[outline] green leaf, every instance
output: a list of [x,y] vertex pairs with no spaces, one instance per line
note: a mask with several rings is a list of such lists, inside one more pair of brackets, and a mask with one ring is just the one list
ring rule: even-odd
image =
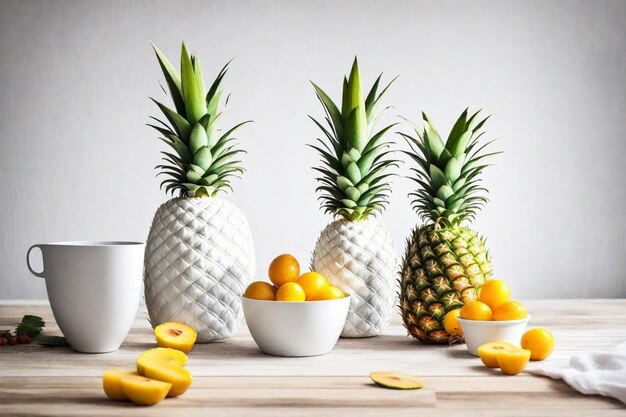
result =
[[352,208],[356,207],[357,205],[358,204],[353,201],[348,199],[341,199],[340,201],[345,207]]
[[190,134],[189,146],[193,154],[202,147],[208,147],[208,138],[205,129],[201,123],[196,123]]
[[196,78],[191,61],[183,42],[181,49],[181,88],[186,108],[186,117],[189,122],[193,124],[200,119],[203,115],[207,113],[206,103],[202,93],[197,86]]
[[354,185],[349,179],[343,176],[338,176],[336,182],[340,189],[344,190],[349,187],[353,187]]
[[70,346],[66,339],[64,337],[60,336],[42,336],[38,338],[37,337],[37,342],[39,345],[46,346]]
[[347,177],[351,180],[353,184],[356,184],[361,180],[362,176],[357,164],[354,162],[350,162],[347,167],[346,170]]
[[345,195],[351,200],[356,202],[360,198],[361,194],[356,187],[349,187],[344,190]]
[[437,190],[447,183],[447,180],[444,173],[436,166],[432,164],[430,164],[430,174],[432,186],[433,190]]
[[166,117],[178,135],[184,143],[187,143],[188,139],[191,129],[191,127],[187,120],[177,113],[154,99],[151,99],[160,109]]
[[463,165],[461,161],[460,161],[454,157],[450,158],[450,159],[445,167],[445,175],[449,182],[453,183],[459,178],[461,171]]
[[339,111],[337,107],[327,94],[320,88],[315,84],[311,83],[315,89],[316,93],[326,112],[332,121],[332,125],[334,130],[335,135],[339,138],[343,136],[344,129],[343,126],[343,120]]
[[182,95],[180,79],[177,71],[160,49],[153,43],[151,44],[154,50],[167,83],[170,94],[175,105],[176,111],[184,118],[186,115],[186,110]]
[[210,168],[213,161],[212,155],[208,147],[205,146],[199,149],[194,153],[193,158],[194,163],[202,168],[206,171]]
[[345,134],[348,145],[361,151],[364,149],[367,144],[367,134],[368,136],[367,122],[364,107],[358,106],[351,111],[346,121]]

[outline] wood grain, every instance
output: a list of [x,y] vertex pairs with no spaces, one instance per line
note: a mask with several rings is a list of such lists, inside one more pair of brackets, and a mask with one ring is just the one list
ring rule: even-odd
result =
[[[181,398],[167,400],[154,407],[136,407],[131,404],[108,401],[101,390],[101,373],[108,367],[133,367],[138,353],[155,345],[153,335],[142,308],[130,334],[120,350],[114,353],[93,355],[77,353],[66,347],[45,347],[34,344],[0,348],[0,414],[10,416],[228,416],[399,416],[415,416],[421,413],[437,416],[593,416],[603,417],[626,416],[626,409],[617,401],[597,396],[582,396],[562,382],[524,374],[509,378],[484,367],[461,346],[448,347],[423,345],[408,337],[399,320],[395,320],[382,336],[366,339],[341,339],[334,351],[325,356],[309,358],[276,358],[260,353],[245,327],[234,337],[219,343],[196,345],[190,356],[188,367],[194,376],[192,388]],[[626,300],[540,300],[525,303],[533,317],[531,326],[547,327],[554,333],[557,343],[555,351],[547,361],[530,363],[529,367],[566,364],[572,355],[584,350],[608,348],[626,339],[626,326],[622,323],[626,313]],[[11,327],[25,314],[39,314],[47,321],[46,334],[60,335],[47,304],[24,301],[0,303],[0,329]],[[428,383],[425,389],[412,391],[397,391],[378,388],[369,381],[368,373],[377,369],[402,371],[420,376]]]

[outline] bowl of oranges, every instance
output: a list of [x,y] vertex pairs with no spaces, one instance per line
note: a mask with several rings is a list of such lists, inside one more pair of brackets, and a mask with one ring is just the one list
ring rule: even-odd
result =
[[486,282],[481,288],[478,300],[467,301],[457,313],[459,323],[469,352],[478,357],[478,347],[489,342],[507,342],[518,346],[530,318],[524,305],[518,301],[510,300],[510,289],[504,281],[495,279]]
[[257,281],[248,286],[243,297],[243,309],[248,329],[261,351],[276,356],[298,357],[324,355],[334,348],[344,326],[350,303],[350,296],[328,282],[325,277],[314,271],[301,273],[298,261],[292,255],[284,254],[274,259],[270,265],[268,273],[271,282]]

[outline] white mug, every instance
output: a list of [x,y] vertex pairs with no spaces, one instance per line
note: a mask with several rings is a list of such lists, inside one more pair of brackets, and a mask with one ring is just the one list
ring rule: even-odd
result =
[[[27,264],[30,272],[36,276],[45,278],[48,297],[56,322],[70,345],[79,352],[92,353],[105,353],[117,350],[127,335],[135,320],[140,299],[143,267],[144,244],[137,242],[72,241],[33,245],[27,252]],[[34,271],[30,264],[30,253],[35,248],[41,249],[43,260],[43,270],[39,272]]]

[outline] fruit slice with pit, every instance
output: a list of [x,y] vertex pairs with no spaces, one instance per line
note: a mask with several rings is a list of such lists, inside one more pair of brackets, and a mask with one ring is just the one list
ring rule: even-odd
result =
[[188,370],[170,361],[166,361],[154,356],[139,356],[137,363],[137,368],[142,370],[142,374],[147,377],[172,384],[167,397],[175,397],[181,395],[188,389],[192,382],[192,376]]
[[105,393],[109,399],[117,401],[124,401],[129,399],[124,392],[122,386],[121,382],[121,378],[126,375],[138,375],[136,371],[131,369],[112,368],[105,371],[103,377],[103,388]]
[[423,388],[426,384],[420,379],[408,374],[385,371],[376,371],[369,374],[371,380],[380,386],[393,389],[416,389]]
[[515,375],[523,371],[528,363],[529,359],[530,359],[531,351],[526,349],[517,348],[515,351],[505,351],[498,353],[497,358],[499,367],[504,374],[511,375]]
[[507,342],[489,342],[478,347],[478,353],[480,358],[485,365],[490,368],[499,368],[497,355],[502,352],[515,352],[521,349],[512,344]]
[[137,363],[137,372],[142,375],[144,374],[143,361],[141,358],[148,357],[153,357],[164,361],[169,362],[182,367],[186,364],[188,359],[187,355],[183,352],[179,350],[169,348],[159,347],[157,348],[149,349],[140,354]]
[[156,339],[158,346],[163,347],[177,349],[187,354],[192,349],[196,339],[197,333],[193,328],[185,324],[177,322],[166,322],[157,326],[154,330]]
[[121,377],[121,386],[126,396],[134,403],[140,405],[152,405],[156,404],[165,398],[171,388],[171,384],[169,383],[148,378],[144,376],[127,374]]

